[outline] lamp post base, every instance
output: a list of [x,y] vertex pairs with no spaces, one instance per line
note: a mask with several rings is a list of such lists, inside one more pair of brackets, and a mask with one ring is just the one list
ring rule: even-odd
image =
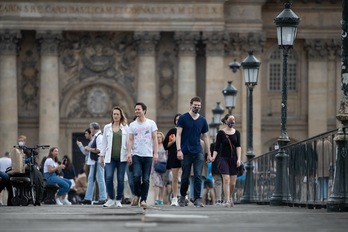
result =
[[341,197],[336,198],[331,196],[330,199],[327,204],[327,211],[330,212],[348,212],[348,201],[346,200],[345,200],[344,196],[340,198]]
[[245,167],[246,169],[246,179],[244,193],[241,199],[241,203],[246,204],[255,202],[254,184],[253,177],[253,165],[251,161],[249,160],[246,165]]
[[281,148],[279,152],[276,156],[276,176],[275,191],[272,196],[270,200],[270,205],[275,206],[279,206],[288,204],[291,197],[289,190],[289,184],[287,168],[288,166],[288,160],[289,156],[285,153],[284,149]]
[[[348,166],[348,153],[347,149],[348,145],[348,141],[347,134],[343,128],[340,128],[337,134],[334,139],[336,143],[337,147],[336,152],[336,161],[334,178],[333,185],[333,190],[328,200],[327,207],[327,211],[336,212],[344,211],[347,212],[348,210],[348,178],[346,170]],[[341,121],[347,122],[348,117],[346,114],[345,117],[340,117]]]

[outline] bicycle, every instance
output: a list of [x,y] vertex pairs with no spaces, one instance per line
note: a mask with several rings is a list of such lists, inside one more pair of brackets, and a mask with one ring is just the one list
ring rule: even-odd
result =
[[27,166],[25,173],[21,174],[17,174],[11,175],[10,179],[12,184],[14,188],[14,196],[11,200],[11,203],[15,206],[20,206],[18,205],[26,206],[31,203],[35,206],[40,206],[43,197],[44,185],[44,181],[43,176],[38,167],[35,161],[35,158],[38,154],[37,149],[41,148],[42,149],[46,149],[50,147],[49,145],[38,145],[35,147],[19,146],[13,146],[16,148],[21,150],[22,152],[28,154],[24,161]]

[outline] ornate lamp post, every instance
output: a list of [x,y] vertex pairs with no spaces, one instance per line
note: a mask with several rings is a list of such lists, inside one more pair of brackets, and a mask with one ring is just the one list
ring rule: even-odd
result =
[[333,184],[332,193],[329,198],[327,205],[327,210],[336,212],[337,211],[348,211],[348,178],[347,171],[348,157],[347,153],[348,141],[348,132],[346,127],[348,126],[348,85],[347,81],[348,73],[348,35],[347,37],[348,29],[348,0],[342,0],[342,18],[341,22],[342,26],[341,35],[342,40],[341,61],[341,86],[342,94],[340,103],[340,107],[336,116],[336,117],[341,123],[337,134],[334,139],[337,147],[336,152],[335,172],[334,177]]
[[221,107],[220,102],[216,102],[216,104],[215,108],[212,109],[213,117],[213,121],[216,125],[217,123],[217,127],[219,130],[219,126],[221,123],[221,119],[224,112],[224,110],[222,106]]
[[246,154],[248,160],[246,166],[246,182],[243,196],[241,199],[241,203],[249,203],[254,200],[253,177],[253,165],[252,160],[255,156],[253,150],[253,89],[255,85],[257,85],[260,62],[258,60],[253,54],[253,52],[249,52],[248,57],[242,62],[242,66],[244,71],[244,82],[248,89],[248,103],[247,126],[247,156]]
[[224,88],[222,92],[224,96],[225,106],[229,113],[231,114],[233,109],[235,108],[236,100],[237,91],[236,87],[232,85],[232,81],[228,81],[228,85]]
[[287,132],[287,77],[288,55],[289,50],[293,47],[294,40],[295,40],[300,19],[290,8],[292,3],[284,3],[285,8],[274,20],[275,25],[276,23],[278,42],[279,48],[283,49],[283,65],[282,88],[281,115],[281,133],[278,139],[278,143],[280,148],[279,152],[276,156],[276,176],[275,191],[272,196],[270,200],[271,205],[285,205],[290,197],[288,177],[287,167],[288,157],[283,147],[289,143],[289,138]]
[[213,141],[215,141],[215,137],[221,123],[221,119],[222,115],[224,112],[224,110],[220,104],[220,102],[216,102],[216,106],[212,109],[213,116],[212,121],[209,125],[210,129],[210,136],[211,136]]

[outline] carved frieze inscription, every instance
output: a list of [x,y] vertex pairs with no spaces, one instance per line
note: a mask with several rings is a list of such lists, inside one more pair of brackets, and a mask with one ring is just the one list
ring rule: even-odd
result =
[[73,18],[88,18],[120,18],[147,19],[198,19],[196,18],[205,19],[210,19],[223,18],[224,14],[224,9],[222,3],[187,4],[183,3],[179,4],[161,3],[163,4],[147,3],[140,3],[136,4],[128,3],[106,3],[100,4],[79,2],[79,3],[66,2],[62,3],[56,2],[41,2],[31,1],[15,2],[7,1],[0,3],[0,13],[3,16],[12,16],[34,18],[48,17],[65,19],[70,17]]

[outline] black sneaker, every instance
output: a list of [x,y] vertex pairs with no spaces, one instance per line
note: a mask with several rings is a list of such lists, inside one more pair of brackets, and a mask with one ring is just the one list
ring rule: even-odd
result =
[[198,197],[194,202],[194,206],[197,207],[204,207],[204,205]]
[[96,202],[93,202],[93,205],[104,205],[106,202],[106,200],[100,200]]
[[185,197],[181,196],[180,197],[178,203],[180,207],[185,207]]
[[92,202],[89,200],[83,199],[85,200],[80,201],[79,203],[83,205],[91,205]]

